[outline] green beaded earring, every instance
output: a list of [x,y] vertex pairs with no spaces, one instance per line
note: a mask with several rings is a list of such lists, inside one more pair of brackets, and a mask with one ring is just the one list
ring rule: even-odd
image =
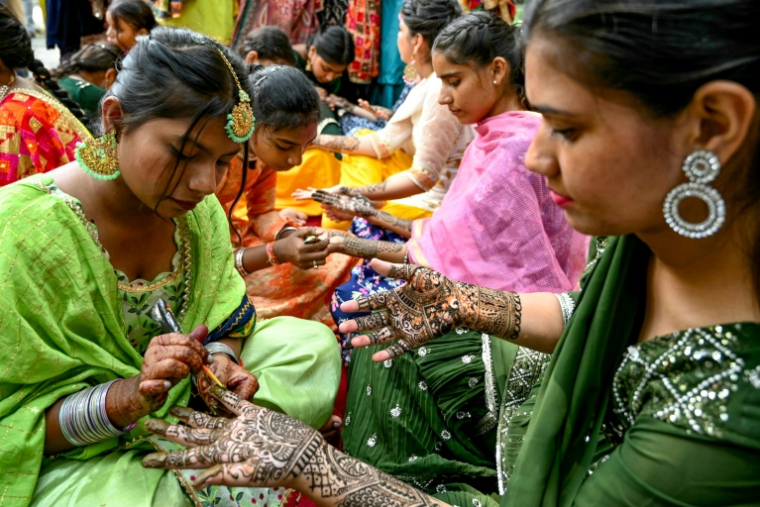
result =
[[231,113],[227,115],[228,121],[226,125],[226,129],[229,137],[235,142],[240,143],[245,143],[250,139],[254,131],[255,125],[255,119],[251,103],[250,96],[244,91],[232,66],[222,51],[217,49],[231,72],[239,91],[239,102],[234,107]]
[[104,180],[113,180],[119,177],[120,173],[118,159],[116,153],[117,142],[115,132],[109,132],[102,136],[86,142],[79,142],[75,151],[75,158],[84,172],[97,179]]

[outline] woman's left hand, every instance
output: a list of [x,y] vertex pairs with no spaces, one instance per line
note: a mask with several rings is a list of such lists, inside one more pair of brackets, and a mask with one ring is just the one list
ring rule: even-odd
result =
[[210,394],[220,401],[223,406],[237,417],[232,420],[208,416],[183,407],[173,407],[170,413],[190,426],[170,425],[163,420],[151,419],[146,424],[147,429],[176,443],[191,447],[187,450],[150,454],[144,458],[143,465],[148,468],[207,468],[194,483],[195,489],[202,489],[213,484],[227,484],[233,486],[258,487],[291,487],[318,451],[326,444],[318,431],[291,417],[253,405],[233,393],[214,385],[210,389]]
[[[251,400],[260,387],[257,379],[254,375],[239,364],[234,362],[227,354],[221,353],[213,355],[214,361],[209,367],[216,377],[225,385],[227,389],[235,393],[242,398],[246,400]],[[215,383],[205,373],[201,372],[197,377],[199,394],[210,408],[217,409],[217,404],[215,399],[209,394],[209,390]]]

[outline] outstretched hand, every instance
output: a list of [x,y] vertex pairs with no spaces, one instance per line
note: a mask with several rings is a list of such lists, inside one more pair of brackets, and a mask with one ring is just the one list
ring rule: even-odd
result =
[[451,280],[437,272],[422,266],[403,264],[392,264],[375,259],[369,265],[381,275],[406,280],[406,284],[394,290],[374,294],[369,297],[343,303],[340,309],[346,312],[371,311],[375,313],[342,323],[339,327],[341,333],[364,332],[352,340],[352,346],[359,347],[382,344],[397,340],[387,348],[373,355],[373,361],[384,361],[403,354],[451,331],[454,327],[463,326],[485,333],[512,339],[516,337],[520,329],[520,297],[513,292],[501,292]]
[[376,216],[377,210],[371,201],[361,194],[349,196],[347,195],[328,192],[321,190],[316,190],[312,196],[313,200],[323,204],[323,208],[327,211],[331,211],[335,210],[348,215],[362,217],[366,218]]
[[146,468],[190,469],[207,468],[195,481],[194,488],[201,489],[216,484],[249,487],[292,487],[295,481],[325,441],[318,431],[289,416],[256,406],[217,386],[212,386],[209,392],[237,418],[231,419],[212,417],[184,407],[173,407],[170,413],[188,425],[171,425],[161,419],[151,419],[146,424],[147,430],[190,448],[186,450],[148,454],[142,461]]
[[363,332],[364,334],[353,339],[352,346],[359,347],[387,343],[397,339],[391,346],[373,356],[374,361],[382,361],[395,357],[447,333],[456,326],[462,324],[462,293],[457,283],[430,269],[420,266],[405,264],[392,264],[374,259],[370,266],[382,275],[405,280],[409,282],[394,290],[378,293],[362,299],[346,302],[341,305],[341,310],[348,312],[367,311],[376,311],[370,315],[357,318],[339,325],[342,333]]

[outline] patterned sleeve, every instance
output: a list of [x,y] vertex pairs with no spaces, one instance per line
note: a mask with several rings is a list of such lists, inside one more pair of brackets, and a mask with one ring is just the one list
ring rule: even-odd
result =
[[373,148],[378,158],[384,158],[390,156],[408,140],[412,137],[413,125],[409,117],[403,117],[396,115],[388,122],[384,128],[370,136],[370,140]]
[[438,85],[432,87],[425,98],[420,119],[421,135],[416,134],[420,129],[416,130],[414,139],[415,151],[412,167],[406,174],[414,183],[424,190],[428,190],[433,187],[438,180],[459,137],[461,130],[461,125],[454,115],[449,111],[447,106],[437,103],[440,89],[440,79]]

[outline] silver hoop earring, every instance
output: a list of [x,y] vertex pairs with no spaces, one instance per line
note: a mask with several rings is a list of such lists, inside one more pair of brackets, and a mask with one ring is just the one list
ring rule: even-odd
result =
[[[685,159],[682,169],[690,181],[679,185],[669,192],[664,202],[663,211],[667,224],[678,234],[693,239],[702,239],[713,235],[725,224],[726,212],[725,202],[719,192],[708,184],[714,181],[720,173],[720,161],[714,153],[704,150],[696,150]],[[689,222],[680,215],[679,208],[681,201],[688,197],[692,197],[702,200],[708,206],[708,217],[700,223]]]

